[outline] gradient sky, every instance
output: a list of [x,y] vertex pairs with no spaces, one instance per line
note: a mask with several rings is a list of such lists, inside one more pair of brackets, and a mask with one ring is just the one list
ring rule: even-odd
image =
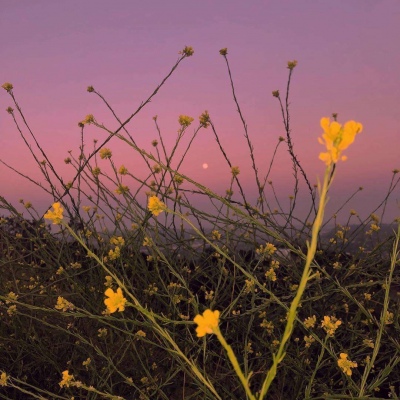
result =
[[[238,98],[247,123],[261,177],[266,174],[278,137],[285,134],[278,103],[270,93],[278,88],[284,94],[288,74],[287,61],[295,59],[299,62],[293,74],[290,97],[292,136],[295,152],[313,184],[324,175],[324,166],[317,156],[322,149],[317,140],[321,133],[319,119],[337,111],[340,123],[352,119],[362,123],[365,129],[347,153],[348,161],[339,164],[334,184],[330,194],[329,212],[333,212],[361,186],[365,189],[345,206],[342,216],[346,217],[352,207],[365,217],[385,198],[394,168],[400,168],[400,134],[399,129],[400,85],[399,72],[400,2],[396,0],[282,0],[216,1],[160,0],[148,1],[126,0],[10,1],[0,0],[0,47],[1,51],[0,84],[11,82],[14,86],[14,93],[36,137],[67,182],[72,176],[72,170],[62,162],[71,149],[77,156],[80,136],[77,122],[90,113],[113,129],[117,127],[106,108],[97,97],[86,92],[87,85],[92,85],[110,102],[121,119],[127,118],[149,95],[178,59],[178,51],[188,44],[194,48],[194,56],[186,59],[155,98],[128,126],[139,147],[151,150],[151,141],[158,136],[151,118],[156,114],[167,146],[171,148],[176,138],[178,116],[183,113],[197,118],[204,110],[208,110],[231,162],[239,166],[246,193],[256,193],[248,150],[230,87],[226,66],[219,50],[226,47]],[[181,170],[222,195],[229,186],[230,174],[210,129],[201,131]],[[5,108],[12,105],[8,93],[0,90],[0,158],[33,178],[40,178],[39,172]],[[53,201],[44,192],[0,164],[0,194],[16,205],[20,198],[32,201],[37,208],[44,211]],[[281,147],[270,176],[283,203],[287,205],[293,186],[291,160],[285,148]],[[141,166],[128,148],[113,140],[108,146],[128,169],[140,171]],[[386,223],[399,215],[400,188],[395,188],[387,208]],[[92,148],[92,139],[105,139],[105,133],[90,127],[85,130],[86,145]],[[299,212],[307,208],[308,194],[302,183]],[[202,169],[202,163],[208,163],[209,169]]]

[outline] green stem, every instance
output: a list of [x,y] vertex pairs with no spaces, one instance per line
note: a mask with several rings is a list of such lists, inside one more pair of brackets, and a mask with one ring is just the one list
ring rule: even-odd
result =
[[272,382],[276,375],[278,366],[285,356],[285,351],[286,345],[292,334],[294,327],[294,323],[300,302],[310,276],[311,264],[314,258],[316,251],[318,239],[318,234],[322,224],[324,215],[325,207],[327,199],[327,193],[332,180],[330,178],[332,167],[330,164],[326,169],[322,188],[320,192],[320,196],[318,212],[313,225],[312,231],[311,244],[307,243],[308,250],[307,252],[306,263],[303,272],[296,295],[292,302],[289,310],[287,322],[278,351],[273,356],[273,363],[269,370],[263,383],[259,397],[259,400],[262,400],[266,395]]
[[310,380],[306,388],[305,395],[305,400],[310,399],[311,392],[314,379],[321,363],[324,355],[327,341],[329,337],[327,334],[324,340],[321,352],[318,358],[317,363],[314,369]]
[[249,386],[248,381],[244,375],[241,369],[237,359],[230,345],[228,344],[220,331],[219,327],[214,330],[214,333],[226,351],[229,359],[233,367],[243,386],[249,399],[252,400],[256,400],[255,396],[252,393]]

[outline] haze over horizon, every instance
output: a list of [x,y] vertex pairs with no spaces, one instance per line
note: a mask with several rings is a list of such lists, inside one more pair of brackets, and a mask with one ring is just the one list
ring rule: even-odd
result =
[[[351,120],[362,122],[364,129],[346,153],[348,161],[338,164],[326,215],[336,212],[359,187],[364,187],[339,213],[339,220],[347,220],[350,209],[355,209],[364,219],[384,200],[395,169],[400,169],[400,147],[399,116],[400,92],[398,39],[400,35],[400,2],[393,0],[314,1],[308,0],[271,1],[189,2],[181,0],[143,2],[120,0],[117,4],[101,0],[57,2],[38,0],[34,2],[2,2],[0,14],[0,37],[2,53],[1,83],[12,82],[17,100],[38,141],[66,182],[73,177],[73,169],[64,163],[70,149],[77,157],[81,138],[77,123],[90,113],[114,130],[118,124],[98,97],[85,91],[92,84],[108,101],[122,120],[126,119],[152,92],[171,69],[185,45],[194,47],[194,55],[184,61],[151,102],[129,123],[128,128],[140,148],[152,151],[151,140],[158,138],[153,119],[156,114],[166,146],[171,149],[175,142],[179,115],[184,114],[197,118],[204,110],[208,110],[232,164],[239,166],[244,189],[254,201],[257,195],[254,176],[242,124],[234,103],[225,62],[218,50],[226,48],[237,95],[249,132],[261,178],[265,176],[279,136],[286,136],[279,105],[271,92],[278,89],[284,96],[288,76],[287,61],[298,60],[291,82],[290,103],[292,137],[295,153],[313,185],[324,175],[324,165],[317,157],[323,149],[317,139],[321,135],[320,118],[336,112],[341,123]],[[230,170],[221,154],[211,129],[201,130],[181,168],[182,172],[223,196],[230,183]],[[40,172],[19,134],[11,117],[5,110],[9,106],[15,107],[6,91],[0,90],[0,159],[33,179],[40,179]],[[52,202],[51,196],[0,163],[0,194],[22,211],[18,200],[31,201],[38,210],[44,212]],[[291,160],[286,148],[280,147],[270,176],[282,205],[287,209],[294,184]],[[127,146],[113,139],[108,145],[118,163],[139,174],[145,167]],[[387,205],[384,222],[390,222],[399,215],[399,187],[395,188]],[[303,218],[309,208],[309,194],[302,177],[296,213]],[[85,129],[86,150],[93,149],[93,139],[104,140],[106,134],[90,126]]]

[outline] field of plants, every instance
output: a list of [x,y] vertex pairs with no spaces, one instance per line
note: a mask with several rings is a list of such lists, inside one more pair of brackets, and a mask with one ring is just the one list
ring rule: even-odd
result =
[[[227,49],[220,50],[231,86],[234,107],[238,111],[258,193],[255,201],[245,193],[239,167],[232,162],[229,147],[221,141],[211,113],[205,111],[198,117],[178,115],[175,146],[167,147],[156,116],[152,122],[159,137],[149,140],[147,150],[138,147],[128,126],[193,52],[187,45],[163,80],[130,116],[122,121],[108,101],[91,85],[86,90],[103,102],[120,127],[115,130],[101,124],[101,116],[87,115],[78,123],[82,139],[80,149],[68,153],[64,163],[74,171],[74,179],[65,183],[28,123],[11,82],[2,85],[12,102],[7,111],[42,174],[41,182],[24,176],[48,194],[49,208],[43,216],[30,201],[22,198],[18,206],[0,195],[0,399],[141,399],[293,400],[298,399],[398,399],[400,395],[400,350],[399,331],[400,289],[399,258],[400,218],[387,225],[381,223],[387,205],[400,180],[395,169],[387,192],[368,218],[361,218],[355,210],[349,210],[347,224],[336,223],[335,217],[325,213],[329,190],[335,183],[335,168],[346,168],[346,149],[364,139],[362,121],[339,122],[338,114],[320,118],[321,131],[315,133],[321,144],[321,182],[314,187],[297,157],[290,127],[289,89],[298,62],[287,62],[288,80],[284,90],[271,92],[282,115],[284,136],[276,137],[275,152],[289,151],[294,185],[289,208],[271,205],[268,199],[276,192],[269,176],[274,166],[273,157],[266,172],[258,168],[250,135],[235,90]],[[221,194],[181,172],[182,163],[194,148],[199,131],[210,130],[230,172],[230,182]],[[110,139],[122,141],[147,169],[133,172],[113,156]],[[300,182],[309,192],[308,216],[304,221],[295,216]],[[86,144],[84,132],[89,124],[106,134],[105,139]],[[3,163],[18,174],[17,167]]]

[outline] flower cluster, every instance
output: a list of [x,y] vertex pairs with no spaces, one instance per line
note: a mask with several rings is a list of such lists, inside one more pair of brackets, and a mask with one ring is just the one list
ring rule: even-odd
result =
[[94,123],[95,120],[93,115],[92,114],[88,114],[81,122],[82,125],[90,124]]
[[74,309],[74,305],[63,297],[59,296],[57,300],[57,305],[56,303],[55,308],[64,312],[69,311],[73,311]]
[[274,254],[277,249],[272,243],[266,243],[266,245],[261,245],[256,249],[256,253],[259,255],[268,255],[270,256]]
[[311,335],[307,336],[304,336],[305,346],[307,348],[311,347],[312,343],[316,342],[315,341],[315,338]]
[[6,297],[6,304],[10,304],[11,303],[17,301],[17,300],[19,296],[13,292],[9,292]]
[[119,246],[117,246],[113,249],[110,249],[108,253],[108,258],[111,260],[115,260],[121,257],[121,251]]
[[12,88],[13,90],[13,85],[11,83],[7,82],[3,84],[2,87],[2,88],[8,92],[11,92]]
[[150,196],[148,202],[148,210],[155,216],[157,216],[166,209],[166,205],[160,200],[156,197],[158,196]]
[[193,55],[194,53],[194,51],[192,47],[190,46],[185,46],[185,47],[181,52],[180,50],[179,54],[183,54],[183,55],[188,57]]
[[211,233],[212,239],[215,240],[220,240],[221,238],[221,233],[217,230],[213,230]]
[[235,177],[240,174],[240,170],[238,166],[235,166],[231,167],[231,172],[234,177]]
[[112,153],[110,149],[106,148],[102,148],[99,152],[100,158],[103,159],[110,159],[112,155]]
[[316,316],[314,315],[310,317],[308,317],[306,318],[303,323],[306,328],[314,328],[314,327],[316,323]]
[[279,90],[276,90],[272,91],[273,98],[274,97],[278,98],[280,95]]
[[338,320],[334,317],[324,316],[324,320],[323,320],[321,325],[322,327],[326,332],[329,336],[333,336],[338,327],[342,324],[342,321]]
[[115,190],[114,192],[117,194],[121,195],[125,194],[129,192],[129,187],[125,185],[121,184],[119,184]]
[[74,378],[74,376],[69,374],[68,370],[66,370],[62,372],[62,379],[59,384],[60,387],[69,387],[72,382]]
[[200,124],[202,127],[207,128],[209,126],[210,122],[210,117],[208,111],[206,110],[201,114],[199,118]]
[[195,119],[191,117],[186,115],[180,115],[178,119],[179,124],[184,128],[188,127],[193,121]]
[[346,375],[351,376],[352,374],[352,368],[356,368],[358,366],[357,363],[347,359],[348,355],[345,353],[340,353],[340,357],[338,360],[338,365]]
[[297,65],[298,61],[297,63],[297,60],[291,60],[293,61],[288,61],[287,66],[287,67],[289,70],[293,70]]
[[274,281],[273,282],[277,280],[276,272],[275,271],[273,267],[271,267],[265,274],[266,279],[270,281]]
[[123,165],[122,164],[118,171],[120,175],[126,175],[128,172],[127,168]]
[[7,386],[7,381],[8,377],[6,373],[4,372],[2,372],[0,376],[0,386]]

